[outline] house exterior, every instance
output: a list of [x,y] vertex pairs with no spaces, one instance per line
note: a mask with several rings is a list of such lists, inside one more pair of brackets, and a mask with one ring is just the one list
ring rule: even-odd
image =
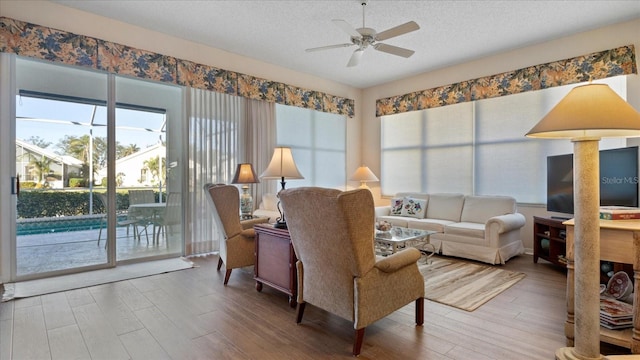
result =
[[[21,182],[32,182],[42,186],[46,181],[46,186],[52,188],[61,188],[69,186],[69,178],[79,176],[82,168],[83,162],[73,157],[64,155],[58,155],[51,151],[26,142],[22,140],[16,139],[16,170]],[[42,175],[33,161],[43,161],[47,166],[49,171]]]
[[[161,169],[164,168],[166,153],[166,148],[162,143],[158,143],[132,154],[116,160],[116,179],[118,187],[139,187],[141,186],[148,187],[152,186],[157,187],[161,179],[164,184],[164,176],[160,177],[154,175],[152,170],[149,166],[153,167],[153,163],[158,164],[162,164]],[[106,168],[97,172],[97,179],[102,179],[106,177]],[[159,172],[164,174],[164,169]]]

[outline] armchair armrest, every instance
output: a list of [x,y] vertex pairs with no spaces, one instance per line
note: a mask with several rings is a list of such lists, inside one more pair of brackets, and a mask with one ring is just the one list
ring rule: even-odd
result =
[[408,248],[401,251],[391,255],[379,260],[375,263],[374,267],[382,271],[387,273],[391,273],[396,271],[406,266],[414,264],[420,259],[421,255],[420,251],[414,248]]
[[253,227],[247,229],[243,229],[241,233],[240,234],[245,237],[250,238],[255,238],[255,231]]
[[378,218],[380,216],[388,216],[390,213],[391,206],[378,206],[374,208],[375,213],[375,217]]
[[488,220],[485,226],[486,229],[490,229],[499,234],[507,232],[514,230],[519,229],[525,225],[525,218],[523,214],[517,213],[512,213],[493,217]]
[[268,217],[261,216],[259,217],[255,217],[251,219],[247,219],[243,220],[240,221],[242,229],[244,230],[248,229],[252,229],[255,224],[263,223],[267,223],[269,219]]

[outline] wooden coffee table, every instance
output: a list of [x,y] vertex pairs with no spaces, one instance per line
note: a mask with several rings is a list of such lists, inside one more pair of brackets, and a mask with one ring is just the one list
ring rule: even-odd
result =
[[430,236],[439,232],[429,230],[413,229],[393,226],[390,231],[384,232],[376,230],[375,235],[376,254],[386,256],[408,247],[414,247],[427,255],[427,262],[435,253],[435,247],[430,242]]

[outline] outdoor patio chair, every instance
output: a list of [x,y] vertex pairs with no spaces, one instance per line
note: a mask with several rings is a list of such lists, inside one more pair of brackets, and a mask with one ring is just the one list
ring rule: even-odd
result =
[[181,194],[178,192],[170,192],[167,196],[166,206],[161,214],[151,220],[154,227],[154,232],[155,236],[154,243],[159,244],[160,233],[164,233],[165,244],[168,249],[169,243],[169,235],[177,232],[175,231],[182,223],[182,217]]
[[[99,232],[99,236],[97,245],[99,246],[100,244],[103,225],[106,227],[107,221],[107,215],[109,211],[108,203],[106,194],[102,193],[94,193],[94,195],[101,201],[103,205],[105,210],[105,214],[101,219]],[[125,219],[116,221],[117,226],[127,226],[127,236],[129,236],[129,227],[132,226],[133,228],[134,238],[139,237],[137,227],[138,221],[135,219]],[[105,240],[105,249],[107,245]],[[118,213],[116,216],[118,217]]]
[[[145,189],[143,190],[129,190],[128,192],[130,205],[152,203],[156,203],[154,191],[150,189]],[[143,231],[144,231],[147,238],[147,244],[148,242],[148,227],[153,225],[153,213],[146,212],[142,212],[136,213],[130,211],[129,217],[138,220],[138,225],[144,227]],[[138,231],[138,240],[140,240],[141,235],[142,231]]]

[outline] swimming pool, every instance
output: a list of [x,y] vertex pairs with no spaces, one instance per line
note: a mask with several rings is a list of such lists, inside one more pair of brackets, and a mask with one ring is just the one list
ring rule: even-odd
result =
[[[19,219],[16,223],[16,236],[53,233],[99,229],[101,226],[106,227],[106,222],[103,214],[98,215],[89,215],[58,217],[53,217],[30,219]],[[119,215],[117,220],[122,220],[126,219],[126,215]]]

